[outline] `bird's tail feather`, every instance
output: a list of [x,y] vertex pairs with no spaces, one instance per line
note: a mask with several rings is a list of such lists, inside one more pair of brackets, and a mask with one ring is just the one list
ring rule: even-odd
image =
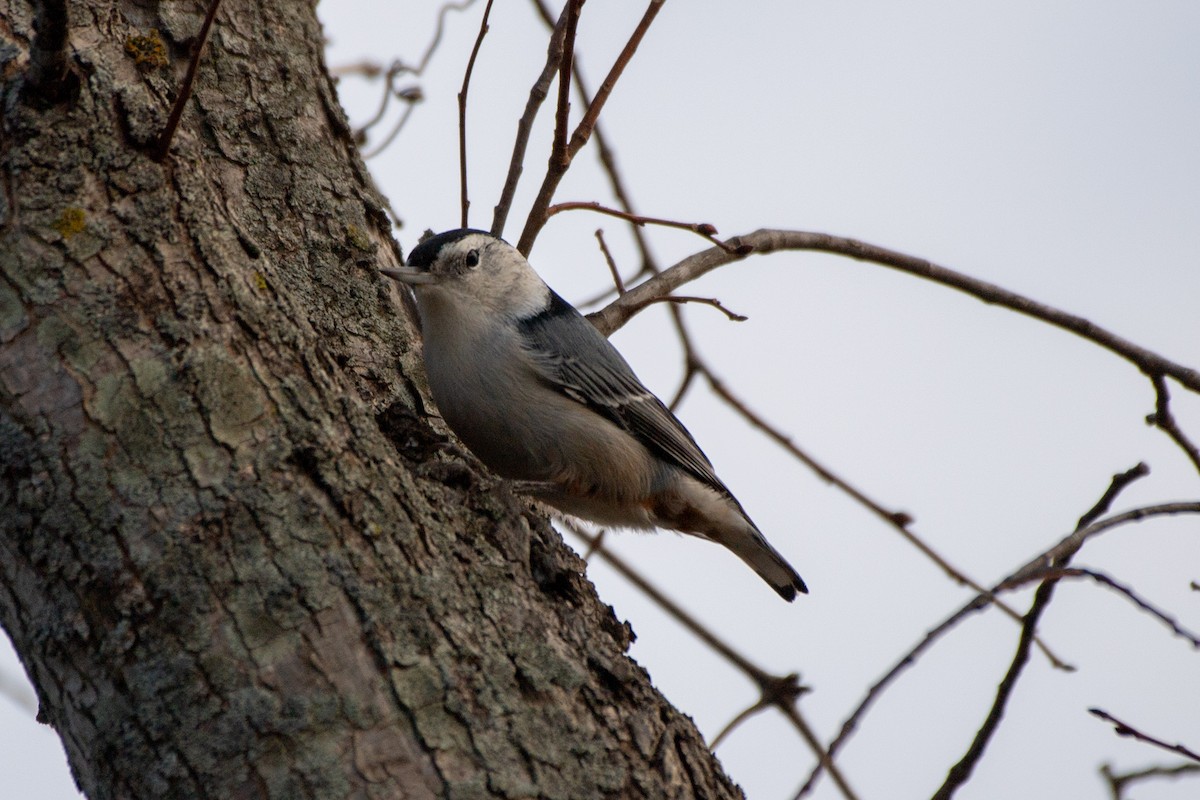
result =
[[790,602],[794,600],[797,593],[809,593],[804,581],[780,553],[774,549],[761,533],[745,518],[743,524],[732,530],[728,529],[707,532],[707,537],[727,548],[749,566],[784,599]]

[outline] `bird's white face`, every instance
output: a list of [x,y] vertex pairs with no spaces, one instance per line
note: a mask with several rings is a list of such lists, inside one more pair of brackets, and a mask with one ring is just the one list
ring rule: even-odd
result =
[[413,286],[420,304],[449,304],[461,310],[471,307],[483,307],[491,313],[521,318],[536,313],[546,306],[550,290],[520,253],[507,243],[487,233],[472,231],[451,231],[426,240],[413,250],[404,269],[386,271],[391,276]]

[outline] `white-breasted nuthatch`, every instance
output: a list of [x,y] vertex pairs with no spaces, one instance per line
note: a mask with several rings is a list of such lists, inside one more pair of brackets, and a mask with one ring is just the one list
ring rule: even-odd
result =
[[519,489],[566,513],[603,524],[637,529],[666,528],[699,536],[725,546],[757,572],[785,600],[807,590],[803,580],[757,529],[679,420],[641,383],[622,356],[577,310],[550,289],[515,248],[487,232],[461,228],[430,237],[411,251],[405,267],[382,272],[413,287],[421,319],[427,376],[433,398],[450,428],[495,474],[519,482]]

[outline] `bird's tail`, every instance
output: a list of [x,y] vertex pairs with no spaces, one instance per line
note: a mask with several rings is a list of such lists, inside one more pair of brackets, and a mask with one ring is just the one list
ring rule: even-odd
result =
[[746,524],[736,531],[723,531],[710,537],[730,550],[748,565],[784,599],[790,602],[794,600],[797,593],[807,593],[808,589],[804,581],[780,553],[774,549],[757,528],[746,520]]
[[790,564],[774,549],[745,513],[735,498],[725,488],[702,483],[690,476],[682,476],[669,491],[659,492],[648,507],[651,523],[667,528],[697,535],[723,545],[747,564],[782,597],[790,603],[798,593],[808,593],[807,586]]

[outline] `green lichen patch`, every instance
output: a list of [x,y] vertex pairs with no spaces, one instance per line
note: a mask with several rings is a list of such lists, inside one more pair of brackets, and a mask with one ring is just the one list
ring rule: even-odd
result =
[[86,227],[86,214],[83,209],[76,207],[65,207],[51,226],[65,240],[70,238],[84,231]]
[[346,225],[346,242],[353,248],[358,251],[366,253],[372,253],[377,249],[375,244],[360,226],[353,224]]
[[147,71],[167,66],[169,61],[166,47],[157,29],[152,28],[146,34],[128,37],[125,42],[125,50],[139,68]]

